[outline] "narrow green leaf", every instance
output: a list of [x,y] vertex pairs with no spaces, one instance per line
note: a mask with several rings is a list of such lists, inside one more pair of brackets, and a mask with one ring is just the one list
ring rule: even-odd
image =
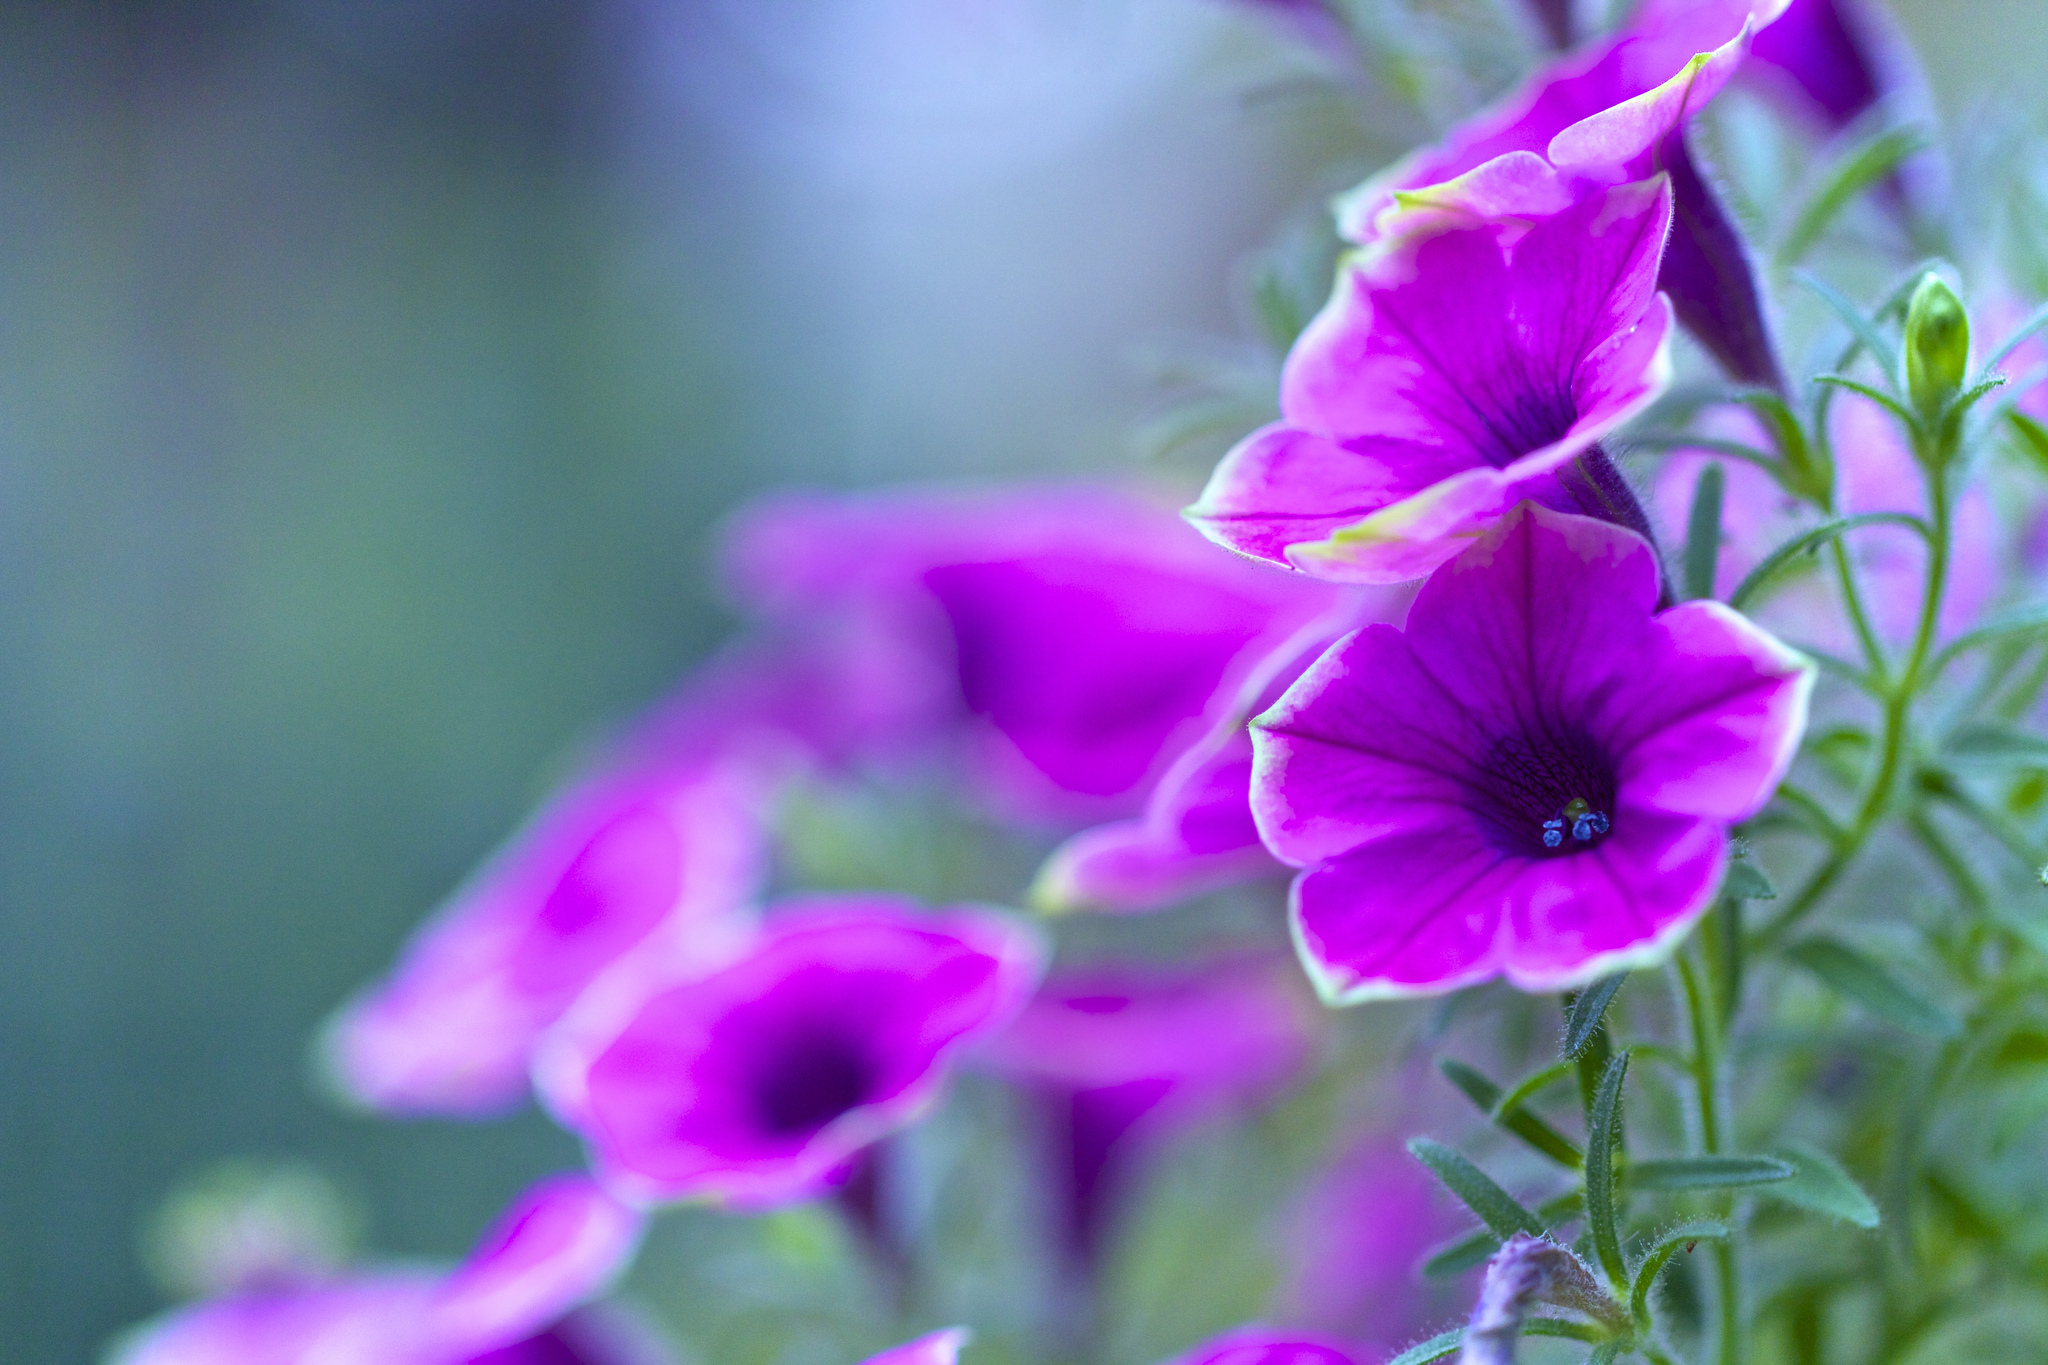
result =
[[1544,1229],[1541,1221],[1458,1151],[1426,1138],[1414,1138],[1407,1144],[1411,1154],[1421,1161],[1478,1216],[1495,1237],[1504,1240],[1518,1231],[1540,1236]]
[[1575,1059],[1582,1053],[1603,1021],[1608,1007],[1628,975],[1624,972],[1599,979],[1576,995],[1571,1003],[1562,1044],[1563,1055]]
[[1449,1358],[1460,1350],[1464,1333],[1464,1327],[1457,1327],[1409,1348],[1391,1360],[1387,1365],[1431,1365],[1435,1362]]
[[1879,1211],[1871,1199],[1845,1170],[1829,1155],[1805,1144],[1790,1144],[1776,1154],[1795,1171],[1791,1179],[1773,1185],[1765,1192],[1772,1198],[1867,1229],[1878,1227],[1880,1220]]
[[1722,887],[1722,895],[1740,900],[1771,900],[1777,897],[1776,889],[1766,876],[1751,862],[1738,860],[1731,863]]
[[1889,175],[1904,159],[1930,146],[1928,132],[1917,124],[1886,129],[1848,149],[1825,168],[1813,192],[1809,194],[1774,254],[1776,265],[1789,266],[1801,261],[1844,208],[1871,185]]
[[1621,1095],[1628,1065],[1627,1049],[1616,1050],[1600,1081],[1589,1122],[1585,1169],[1585,1198],[1589,1228],[1597,1256],[1611,1283],[1618,1288],[1627,1284],[1625,1260],[1622,1253],[1615,1206],[1614,1154],[1622,1137]]
[[1588,1358],[1587,1365],[1612,1365],[1624,1348],[1624,1344],[1618,1340],[1609,1340],[1597,1346]]
[[1870,1013],[1909,1032],[1940,1039],[1956,1037],[1962,1030],[1962,1023],[1954,1015],[1893,976],[1886,968],[1831,938],[1809,938],[1785,950],[1786,957]]
[[1522,1326],[1522,1334],[1526,1336],[1560,1338],[1592,1343],[1604,1342],[1607,1334],[1599,1327],[1592,1324],[1552,1317],[1540,1316],[1527,1319]]
[[1998,614],[1981,626],[1959,637],[1937,655],[1929,670],[1930,680],[1962,653],[2010,638],[2048,630],[2048,604],[2036,604]]
[[[1482,1263],[1501,1247],[1501,1240],[1483,1228],[1437,1248],[1424,1260],[1420,1271],[1425,1278],[1434,1279],[1455,1276]],[[1572,1190],[1541,1203],[1534,1211],[1546,1229],[1551,1229],[1579,1215],[1584,1207],[1581,1191]]]
[[1523,1140],[1533,1148],[1570,1169],[1577,1169],[1583,1160],[1577,1146],[1538,1115],[1522,1106],[1518,1098],[1505,1101],[1500,1087],[1470,1066],[1452,1059],[1439,1060],[1439,1070],[1499,1127]]
[[1701,471],[1696,482],[1690,509],[1683,562],[1684,595],[1689,599],[1712,598],[1721,539],[1722,506],[1726,472],[1719,463],[1709,463]]
[[1730,1233],[1724,1225],[1711,1221],[1698,1221],[1679,1225],[1662,1234],[1637,1268],[1630,1295],[1631,1316],[1640,1330],[1649,1327],[1648,1297],[1657,1279],[1668,1262],[1681,1248],[1690,1251],[1692,1244],[1700,1241],[1725,1239]]
[[1823,544],[1851,530],[1874,524],[1899,524],[1914,530],[1924,538],[1929,533],[1925,524],[1920,518],[1908,514],[1887,512],[1863,514],[1832,520],[1808,531],[1778,547],[1749,573],[1728,598],[1728,605],[1741,611],[1757,592],[1798,555],[1816,549]]
[[2024,413],[2014,409],[2006,412],[2006,420],[2015,430],[2021,438],[2021,449],[2033,459],[2037,473],[2048,473],[2048,427]]
[[1843,389],[1856,393],[1885,408],[1909,427],[1917,425],[1917,419],[1910,409],[1884,392],[1872,386],[1839,374],[1816,375],[1813,382]]
[[1624,1170],[1626,1185],[1633,1190],[1681,1190],[1734,1187],[1784,1181],[1794,1177],[1795,1168],[1783,1160],[1771,1157],[1711,1155],[1685,1158],[1661,1159],[1633,1162]]
[[1964,725],[1951,734],[1942,749],[1951,757],[1982,762],[2009,764],[2038,764],[2048,759],[2048,738],[2003,722],[1981,721]]
[[1842,363],[1846,365],[1853,358],[1856,347],[1868,350],[1879,365],[1888,382],[1896,388],[1899,376],[1899,363],[1897,354],[1891,343],[1879,333],[1870,319],[1852,302],[1824,281],[1803,271],[1791,271],[1792,278],[1806,288],[1827,305],[1850,330],[1856,344],[1846,353]]
[[1987,374],[1998,369],[2025,341],[2048,325],[2048,304],[2043,304],[2032,313],[2004,339],[1985,361],[1981,372]]

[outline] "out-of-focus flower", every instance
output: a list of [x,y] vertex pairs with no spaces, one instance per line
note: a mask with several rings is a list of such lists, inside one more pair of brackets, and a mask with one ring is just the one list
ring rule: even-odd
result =
[[870,1357],[863,1365],[955,1365],[961,1348],[971,1339],[971,1333],[964,1327],[954,1327],[933,1332]]
[[[1282,375],[1280,422],[1252,434],[1224,459],[1188,516],[1212,538],[1240,553],[1339,580],[1386,583],[1419,577],[1455,555],[1521,499],[1597,511],[1616,499],[1579,458],[1657,396],[1668,381],[1669,306],[1655,291],[1657,265],[1672,213],[1668,184],[1661,178],[1592,193],[1562,211],[1539,218],[1420,229],[1384,245],[1345,270],[1333,297],[1296,344]],[[1614,473],[1598,453],[1590,466]]]
[[1169,1365],[1354,1365],[1354,1358],[1339,1346],[1307,1334],[1294,1333],[1258,1326],[1248,1326],[1235,1329],[1204,1342],[1173,1361]]
[[[779,907],[754,945],[729,966],[622,1002],[615,1033],[586,1040],[543,1068],[543,1094],[560,1119],[584,1136],[607,1183],[643,1201],[708,1199],[756,1209],[804,1198],[820,1191],[864,1148],[911,1122],[934,1101],[957,1051],[1007,1024],[1028,999],[1043,966],[1040,939],[1027,927],[995,912],[965,909],[931,913],[893,896],[812,897]],[[587,1008],[605,1008],[601,985]]]
[[1658,284],[1672,299],[1678,318],[1738,380],[1783,387],[1747,248],[1706,178],[1696,169],[1684,135],[1686,126],[1742,66],[1754,26],[1768,24],[1785,0],[1717,4],[1639,15],[1617,36],[1544,65],[1513,95],[1367,181],[1338,203],[1339,229],[1353,241],[1369,242],[1421,217],[1485,218],[1553,211],[1590,188],[1636,181],[1661,171],[1670,176],[1677,208],[1670,247],[1662,260]]
[[1708,905],[1728,861],[1731,826],[1763,806],[1791,761],[1804,723],[1812,670],[1756,627],[1718,603],[1692,601],[1654,615],[1659,571],[1650,547],[1620,528],[1526,504],[1423,586],[1404,631],[1371,625],[1336,645],[1255,726],[1254,811],[1269,847],[1300,868],[1290,913],[1304,962],[1324,997],[1334,1002],[1441,992],[1501,975],[1521,989],[1551,992],[1660,956]]
[[765,873],[767,782],[750,763],[707,760],[690,763],[602,770],[552,800],[414,936],[393,973],[345,1007],[329,1025],[321,1045],[328,1071],[341,1092],[366,1105],[396,1112],[482,1114],[509,1109],[528,1093],[528,1067],[538,1037],[598,974],[630,952],[688,960],[719,952],[752,924],[746,910]]
[[985,1060],[1037,1098],[1061,1224],[1059,1234],[1072,1263],[1084,1272],[1095,1265],[1122,1200],[1140,1175],[1144,1154],[1171,1133],[1214,1116],[1268,1100],[1309,1061],[1321,1018],[1286,965],[1260,959],[1238,959],[1168,969],[1129,963],[1092,965],[1055,973],[1011,1027],[988,1044]]
[[1054,912],[1082,908],[1129,912],[1155,908],[1200,892],[1281,869],[1260,841],[1248,804],[1252,754],[1248,718],[1267,708],[1336,637],[1369,621],[1398,622],[1412,593],[1402,588],[1360,592],[1351,607],[1334,608],[1269,655],[1239,690],[1239,702],[1216,718],[1209,733],[1181,754],[1153,788],[1140,815],[1091,828],[1066,840],[1044,863],[1030,893],[1034,903]]
[[[1449,1292],[1432,1294],[1418,1271],[1427,1252],[1469,1226],[1469,1220],[1399,1140],[1386,1134],[1383,1120],[1378,1131],[1353,1145],[1316,1178],[1285,1212],[1283,1231],[1289,1273],[1281,1308],[1286,1318],[1340,1338],[1365,1360],[1384,1360],[1435,1325],[1452,1302]],[[1413,1109],[1402,1097],[1388,1095],[1385,1103],[1395,1112]]]
[[872,736],[869,758],[951,757],[984,797],[1006,815],[1070,822],[1132,814],[1162,775],[1210,730],[1268,654],[1341,600],[1333,590],[1215,554],[1164,506],[1112,488],[1078,486],[978,491],[923,490],[853,497],[786,497],[757,505],[739,517],[728,545],[729,578],[767,637],[833,641],[842,673],[896,690],[895,727]]
[[[1815,509],[1789,495],[1764,469],[1710,452],[1679,450],[1668,456],[1652,485],[1653,505],[1665,526],[1683,526],[1701,468],[1719,459],[1726,479],[1715,592],[1724,598],[1771,552],[1821,519]],[[1927,514],[1926,481],[1898,424],[1874,403],[1846,394],[1831,405],[1828,427],[1836,475],[1836,502],[1841,516],[1896,512]],[[1937,626],[1940,637],[1949,639],[1976,623],[1997,596],[2009,542],[1988,490],[1973,481],[1956,494],[1949,578]],[[1927,547],[1907,526],[1875,525],[1856,530],[1845,541],[1876,634],[1895,645],[1911,641],[1921,607]],[[1759,622],[1788,640],[1836,653],[1854,653],[1858,645],[1828,571],[1817,571],[1803,577],[1788,576],[1749,609]],[[1714,408],[1696,427],[1702,435],[1766,447],[1765,433],[1746,408]]]
[[294,1288],[252,1287],[174,1311],[119,1345],[113,1365],[511,1365],[653,1365],[660,1360],[639,1337],[607,1322],[603,1312],[578,1309],[604,1292],[629,1262],[638,1244],[641,1218],[579,1175],[546,1180],[525,1193],[453,1274],[401,1270],[361,1271]]

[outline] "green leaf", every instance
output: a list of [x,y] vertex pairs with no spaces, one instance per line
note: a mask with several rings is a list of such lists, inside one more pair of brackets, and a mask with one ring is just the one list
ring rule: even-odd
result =
[[1952,1038],[1961,1033],[1963,1025],[1954,1015],[1899,980],[1877,962],[1827,937],[1803,940],[1784,951],[1787,958],[1874,1015],[1909,1032],[1938,1039]]
[[1814,191],[1810,193],[1774,253],[1776,265],[1788,266],[1801,261],[1843,209],[1871,185],[1889,175],[1904,159],[1932,145],[1927,131],[1917,124],[1886,129],[1852,146],[1825,168]]
[[2048,428],[2026,414],[2015,409],[2006,412],[2006,419],[2019,435],[2021,449],[2033,459],[2037,473],[2048,473]]
[[1711,1155],[1683,1158],[1634,1161],[1625,1170],[1626,1183],[1631,1190],[1681,1190],[1734,1187],[1783,1181],[1793,1177],[1796,1169],[1785,1161],[1773,1157]]
[[1721,895],[1742,900],[1771,900],[1777,897],[1776,889],[1766,876],[1750,862],[1738,860],[1731,863],[1724,881]]
[[1856,393],[1886,409],[1909,427],[1916,427],[1918,423],[1912,411],[1886,393],[1872,386],[1839,374],[1816,375],[1813,382],[1843,389]]
[[1612,1365],[1624,1348],[1624,1343],[1617,1340],[1610,1340],[1597,1346],[1588,1358],[1587,1365]]
[[1408,1144],[1409,1151],[1426,1166],[1479,1217],[1493,1235],[1504,1240],[1519,1231],[1539,1236],[1544,1229],[1541,1221],[1459,1152],[1427,1138],[1414,1138]]
[[1720,463],[1709,463],[1701,471],[1696,482],[1690,509],[1683,561],[1684,596],[1689,599],[1712,598],[1721,540],[1721,526],[1725,473]]
[[1521,1106],[1519,1093],[1503,1102],[1503,1093],[1498,1085],[1466,1064],[1452,1059],[1441,1059],[1439,1070],[1498,1126],[1520,1138],[1538,1151],[1571,1169],[1577,1169],[1583,1160],[1577,1146],[1538,1115]]
[[1728,604],[1739,610],[1744,609],[1751,598],[1798,555],[1811,551],[1851,530],[1874,524],[1899,524],[1914,530],[1924,538],[1929,532],[1921,518],[1902,513],[1883,512],[1863,514],[1832,520],[1808,531],[1780,546],[1750,571],[1728,599]]
[[1794,1169],[1791,1179],[1772,1185],[1766,1192],[1772,1198],[1867,1229],[1878,1227],[1880,1220],[1879,1209],[1851,1176],[1829,1155],[1805,1144],[1789,1144],[1776,1155]]
[[1614,1153],[1622,1138],[1621,1096],[1628,1065],[1627,1049],[1616,1050],[1601,1079],[1589,1120],[1585,1172],[1585,1197],[1589,1228],[1598,1258],[1611,1283],[1618,1287],[1627,1284],[1626,1267],[1621,1248],[1615,1206]]
[[1391,1360],[1387,1365],[1431,1365],[1435,1362],[1446,1359],[1457,1353],[1461,1346],[1465,1328],[1459,1326],[1409,1348]]
[[1987,374],[1998,369],[2025,341],[2048,325],[2048,304],[2043,304],[2032,313],[2003,340],[1987,359],[1980,372]]
[[1562,1044],[1563,1056],[1575,1059],[1584,1051],[1603,1021],[1610,1003],[1626,979],[1628,973],[1624,972],[1599,979],[1576,995],[1571,1003]]
[[2036,604],[1997,615],[1983,625],[1960,636],[1936,656],[1928,671],[1930,680],[1962,653],[2011,637],[2036,633],[2048,629],[2048,604]]
[[1663,1233],[1638,1266],[1630,1293],[1631,1316],[1640,1330],[1647,1329],[1650,1321],[1648,1297],[1658,1277],[1668,1262],[1681,1248],[1690,1251],[1692,1244],[1704,1240],[1721,1240],[1728,1237],[1729,1231],[1723,1224],[1711,1221],[1698,1221],[1679,1225]]
[[2017,765],[2036,764],[2048,759],[2048,738],[2002,722],[1982,721],[1960,726],[1948,739],[1943,748],[1946,754],[1961,759]]
[[[1482,1263],[1500,1248],[1501,1240],[1483,1228],[1440,1247],[1424,1260],[1420,1271],[1425,1278],[1434,1279],[1455,1276]],[[1583,1196],[1577,1189],[1543,1202],[1534,1211],[1546,1228],[1551,1228],[1578,1215],[1583,1207]]]

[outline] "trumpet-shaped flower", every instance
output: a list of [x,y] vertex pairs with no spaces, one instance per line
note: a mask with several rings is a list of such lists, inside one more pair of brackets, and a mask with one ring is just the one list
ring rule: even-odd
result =
[[1655,398],[1668,380],[1669,307],[1655,291],[1657,265],[1672,213],[1668,185],[1660,178],[1594,192],[1557,213],[1538,218],[1419,229],[1376,249],[1344,271],[1335,294],[1289,355],[1280,386],[1281,421],[1250,436],[1223,460],[1189,516],[1208,536],[1243,554],[1341,580],[1386,583],[1419,577],[1453,556],[1520,500],[1562,508],[1635,507],[1604,455],[1576,465],[1601,439]]
[[538,1037],[598,974],[631,951],[686,958],[721,945],[751,922],[743,915],[765,872],[764,783],[751,767],[738,763],[705,762],[680,766],[600,772],[558,796],[416,934],[393,974],[350,1004],[330,1024],[322,1044],[328,1071],[342,1091],[365,1105],[398,1112],[489,1113],[509,1108],[527,1095],[528,1069]]
[[954,1327],[933,1332],[870,1357],[863,1365],[956,1365],[959,1353],[972,1335],[963,1327]]
[[[1165,507],[1115,488],[1077,486],[993,491],[916,491],[846,498],[790,497],[758,505],[739,520],[728,543],[728,572],[742,601],[769,635],[840,641],[840,671],[897,691],[899,725],[871,736],[866,757],[884,760],[919,754],[954,760],[974,789],[1005,814],[1070,822],[1130,814],[1180,755],[1204,736],[1269,653],[1339,601],[1332,589],[1216,555]],[[836,698],[827,690],[813,704],[829,708]]]
[[605,1291],[632,1257],[640,1236],[641,1218],[580,1175],[546,1180],[524,1193],[458,1269],[446,1275],[404,1270],[362,1271],[317,1284],[251,1288],[175,1311],[131,1336],[112,1356],[113,1365],[659,1365],[666,1357],[605,1312],[580,1307]]
[[1093,1267],[1122,1199],[1136,1182],[1145,1152],[1172,1132],[1215,1115],[1268,1100],[1308,1062],[1320,1023],[1297,983],[1268,960],[1238,959],[1171,971],[1128,964],[1093,965],[1059,973],[1047,982],[1016,1022],[983,1051],[989,1064],[1037,1097],[1065,1249],[1079,1270]]
[[1334,646],[1255,726],[1254,811],[1269,847],[1299,868],[1290,911],[1299,951],[1320,991],[1333,1002],[1442,992],[1501,975],[1523,990],[1559,990],[1661,955],[1708,905],[1728,862],[1732,826],[1762,808],[1790,763],[1803,727],[1812,671],[1763,632],[1718,603],[1690,602],[1656,614],[1658,570],[1652,550],[1636,536],[1606,524],[1526,505],[1428,581],[1404,630],[1372,625]]
[[1220,1335],[1202,1343],[1176,1359],[1170,1365],[1354,1365],[1354,1357],[1338,1345],[1309,1334],[1282,1331],[1261,1326],[1246,1326]]
[[727,967],[646,993],[630,1002],[614,1035],[586,1046],[575,1074],[546,1092],[559,1118],[583,1134],[607,1183],[644,1200],[712,1199],[747,1207],[772,1206],[816,1194],[868,1145],[915,1120],[934,1100],[959,1049],[1006,1025],[1027,1000],[1042,967],[1038,935],[998,913],[965,909],[930,914],[894,897],[817,897],[780,908],[752,947]]

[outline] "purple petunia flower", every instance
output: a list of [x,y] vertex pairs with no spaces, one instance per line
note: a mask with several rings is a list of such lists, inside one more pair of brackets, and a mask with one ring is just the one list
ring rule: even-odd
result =
[[1339,231],[1354,241],[1369,242],[1421,214],[1486,218],[1552,211],[1590,188],[1639,180],[1659,171],[1671,176],[1676,212],[1670,249],[1662,261],[1659,285],[1670,297],[1679,319],[1736,379],[1784,387],[1746,246],[1687,147],[1685,128],[1745,62],[1754,29],[1771,23],[1785,0],[1711,0],[1705,5],[1646,6],[1620,34],[1541,67],[1514,95],[1458,126],[1441,143],[1418,150],[1347,195],[1338,204]]
[[588,1030],[565,1020],[566,1044],[541,1064],[542,1092],[559,1119],[583,1135],[607,1184],[645,1201],[708,1199],[756,1209],[817,1194],[870,1144],[911,1122],[935,1100],[951,1060],[962,1047],[1002,1027],[1022,1008],[1041,972],[1043,951],[1035,932],[999,913],[965,909],[930,914],[894,896],[811,897],[781,906],[752,947],[735,961],[707,975],[652,989],[631,981],[630,994],[601,985],[577,1011],[617,1024]]
[[1172,969],[1126,964],[1091,965],[1057,973],[1016,1021],[982,1053],[990,1065],[1035,1096],[1049,1155],[1061,1243],[1077,1272],[1093,1270],[1120,1204],[1135,1183],[1144,1154],[1170,1133],[1224,1112],[1267,1101],[1309,1062],[1321,1022],[1291,973],[1264,959],[1237,959]]
[[728,542],[728,577],[765,637],[839,641],[841,672],[896,690],[898,727],[872,736],[864,758],[884,762],[937,757],[966,775],[971,787],[1004,815],[1071,824],[1133,813],[1172,762],[1204,735],[1266,655],[1341,600],[1336,591],[1215,555],[1163,505],[1111,487],[1074,486],[1003,490],[921,490],[838,498],[791,496],[760,503],[739,516]]
[[601,972],[631,952],[687,959],[715,950],[752,924],[746,910],[766,873],[765,773],[743,762],[710,762],[601,771],[556,797],[415,936],[392,975],[343,1009],[328,1027],[322,1046],[328,1071],[343,1092],[361,1103],[390,1111],[478,1114],[502,1111],[526,1097],[528,1065],[539,1036]]
[[1657,265],[1672,213],[1668,185],[1660,178],[1595,192],[1557,213],[1539,218],[1424,228],[1382,245],[1343,272],[1335,295],[1298,341],[1282,373],[1280,422],[1251,435],[1227,456],[1188,515],[1210,537],[1240,553],[1334,579],[1385,583],[1417,578],[1453,556],[1517,502],[1529,498],[1557,508],[1634,509],[1633,499],[1596,444],[1654,399],[1668,381],[1669,305],[1655,291]]
[[1620,528],[1526,504],[1423,586],[1404,631],[1372,625],[1336,645],[1255,726],[1254,811],[1269,847],[1299,868],[1290,910],[1298,947],[1318,990],[1331,1002],[1442,992],[1501,975],[1523,990],[1557,991],[1662,955],[1708,905],[1728,862],[1731,826],[1762,808],[1790,763],[1804,724],[1812,673],[1797,657],[1720,603],[1691,602],[1655,614],[1659,571],[1649,546]]
[[661,1365],[667,1357],[623,1315],[581,1307],[604,1292],[629,1262],[638,1245],[642,1219],[582,1176],[562,1176],[543,1181],[522,1195],[464,1263],[449,1275],[400,1270],[364,1271],[319,1284],[248,1289],[173,1312],[130,1337],[112,1356],[113,1365]]

